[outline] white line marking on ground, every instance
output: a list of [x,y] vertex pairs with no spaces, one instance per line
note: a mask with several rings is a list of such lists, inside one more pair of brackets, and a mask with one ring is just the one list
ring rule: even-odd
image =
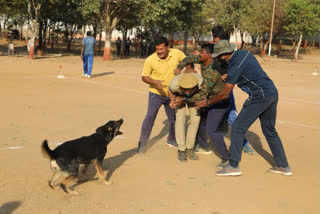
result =
[[25,147],[17,146],[15,147],[10,147],[4,148],[0,148],[0,150],[11,150],[24,148]]
[[277,123],[282,124],[287,124],[301,127],[313,129],[318,130],[320,130],[320,127],[318,127],[307,125],[300,123],[293,122],[289,121],[277,120]]

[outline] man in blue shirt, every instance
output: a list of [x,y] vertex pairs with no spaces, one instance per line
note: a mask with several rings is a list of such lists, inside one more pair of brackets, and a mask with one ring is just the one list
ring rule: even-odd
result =
[[82,75],[85,77],[91,78],[91,74],[92,70],[93,60],[95,52],[95,46],[96,42],[94,38],[91,36],[91,32],[89,30],[87,33],[87,37],[85,37],[82,41],[82,46],[83,44],[81,51],[81,58],[83,61],[83,66],[84,72]]
[[225,86],[223,91],[213,98],[201,100],[196,103],[196,106],[203,107],[216,103],[228,97],[230,94],[235,84],[250,96],[248,98],[244,103],[241,111],[232,126],[231,137],[230,155],[229,164],[222,169],[216,172],[216,176],[238,176],[242,174],[239,167],[239,162],[241,159],[241,152],[245,133],[258,117],[260,120],[261,126],[264,136],[265,136],[277,165],[269,170],[272,172],[285,175],[291,175],[291,169],[288,164],[284,149],[281,141],[276,131],[275,127],[278,98],[278,92],[273,82],[263,70],[254,56],[249,52],[244,50],[234,51],[235,45],[231,44],[226,40],[220,40],[215,46],[214,52],[212,55],[213,58],[217,57],[222,66],[227,67],[227,76]]

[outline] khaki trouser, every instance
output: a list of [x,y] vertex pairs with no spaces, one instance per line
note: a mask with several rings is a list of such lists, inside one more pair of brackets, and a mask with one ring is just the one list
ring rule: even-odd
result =
[[185,125],[186,120],[186,116],[187,106],[184,104],[183,106],[176,108],[176,116],[175,129],[176,139],[178,146],[178,150],[183,151],[187,149],[193,149],[195,142],[196,137],[198,130],[200,119],[200,115],[198,111],[195,107],[188,107],[190,117],[187,135],[186,134],[186,123]]

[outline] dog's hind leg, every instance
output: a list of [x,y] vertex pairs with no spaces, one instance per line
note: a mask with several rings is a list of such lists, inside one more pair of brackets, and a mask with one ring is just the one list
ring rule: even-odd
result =
[[66,192],[70,194],[75,195],[79,194],[77,191],[71,190],[68,188],[67,183],[71,181],[72,180],[74,180],[74,176],[68,176],[68,178],[67,176],[61,184],[64,188]]
[[61,177],[62,174],[55,172],[54,173],[51,180],[49,181],[49,185],[52,189],[56,190],[57,186],[55,185],[54,184],[54,183],[57,179]]
[[102,161],[96,160],[94,163],[95,166],[98,172],[98,174],[100,181],[107,185],[111,185],[112,183],[111,181],[107,182],[105,179],[105,175],[103,171],[102,165]]

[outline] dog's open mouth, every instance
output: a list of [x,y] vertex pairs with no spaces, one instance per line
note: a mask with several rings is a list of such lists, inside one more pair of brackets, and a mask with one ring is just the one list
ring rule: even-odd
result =
[[117,121],[118,125],[118,129],[116,133],[116,135],[121,135],[124,133],[120,131],[120,128],[123,123],[123,119],[121,119]]

